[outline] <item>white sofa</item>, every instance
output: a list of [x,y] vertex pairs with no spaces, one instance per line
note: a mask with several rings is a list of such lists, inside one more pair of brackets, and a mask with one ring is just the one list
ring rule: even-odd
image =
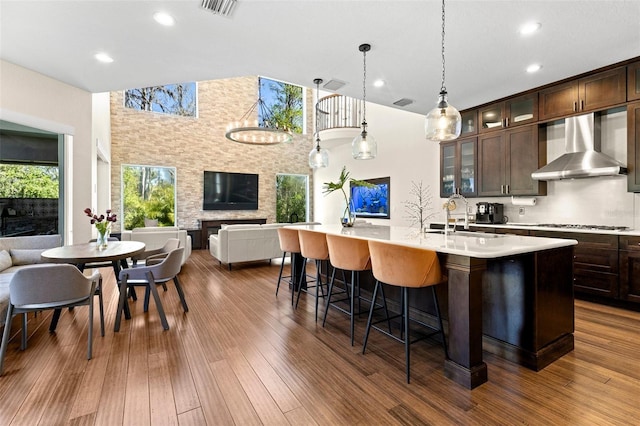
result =
[[[233,263],[264,260],[270,260],[274,258],[281,258],[283,254],[280,246],[277,229],[291,223],[273,223],[271,224],[251,224],[223,225],[217,234],[213,234],[209,236],[209,249],[212,256],[218,260],[220,264],[227,264],[230,270]],[[311,224],[309,223],[296,223],[296,225]]]
[[5,323],[9,298],[9,285],[12,277],[17,270],[26,266],[38,263],[45,263],[40,254],[47,249],[61,246],[62,240],[61,235],[40,235],[38,236],[10,237],[0,238],[0,326]]
[[180,246],[185,248],[182,262],[183,266],[191,254],[192,248],[192,244],[191,239],[186,230],[181,230],[177,227],[143,227],[130,230],[125,230],[121,232],[121,241],[139,241],[145,243],[147,250],[151,250],[161,248],[169,238],[176,238],[180,240]]

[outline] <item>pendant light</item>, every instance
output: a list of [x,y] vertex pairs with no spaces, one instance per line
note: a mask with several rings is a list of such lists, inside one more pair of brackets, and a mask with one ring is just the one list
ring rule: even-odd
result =
[[436,108],[430,111],[426,117],[425,128],[426,138],[433,141],[447,141],[455,139],[461,134],[461,116],[457,109],[449,104],[447,100],[447,93],[445,85],[445,0],[442,0],[442,39],[441,46],[442,68],[442,83]]
[[362,132],[352,140],[352,152],[353,158],[363,160],[372,159],[376,157],[377,153],[377,144],[374,138],[367,132],[366,111],[366,54],[371,48],[370,44],[361,44],[358,51],[363,52],[363,99]]
[[315,131],[316,139],[315,138],[316,146],[309,152],[309,166],[313,169],[328,167],[329,161],[329,154],[328,150],[320,147],[319,126],[319,86],[324,80],[317,78],[312,81],[316,84],[316,103],[315,107],[316,121]]

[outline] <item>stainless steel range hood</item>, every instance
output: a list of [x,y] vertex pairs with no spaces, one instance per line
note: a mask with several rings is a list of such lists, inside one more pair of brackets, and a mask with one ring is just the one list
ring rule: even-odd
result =
[[600,152],[600,118],[593,113],[565,119],[565,154],[531,174],[533,180],[553,180],[579,178],[618,175],[627,173],[626,167],[618,161]]

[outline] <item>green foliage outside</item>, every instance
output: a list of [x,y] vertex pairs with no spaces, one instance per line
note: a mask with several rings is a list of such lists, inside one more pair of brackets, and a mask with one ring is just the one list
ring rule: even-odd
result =
[[30,165],[0,164],[0,198],[51,198],[55,199],[59,198],[59,170],[57,166],[40,166]]
[[123,166],[123,217],[124,229],[130,230],[136,227],[143,227],[145,218],[158,220],[158,226],[174,226],[175,222],[175,169],[163,167],[135,166]]
[[276,222],[289,222],[297,216],[298,221],[305,221],[307,216],[306,214],[307,198],[307,176],[279,174],[276,177]]
[[301,134],[303,125],[303,104],[302,87],[267,79],[260,78],[260,91],[267,90],[271,93],[267,96],[261,92],[261,97],[268,105],[271,111],[271,117],[260,117],[261,122],[268,121],[276,124],[278,128],[283,128],[288,129],[293,133]]

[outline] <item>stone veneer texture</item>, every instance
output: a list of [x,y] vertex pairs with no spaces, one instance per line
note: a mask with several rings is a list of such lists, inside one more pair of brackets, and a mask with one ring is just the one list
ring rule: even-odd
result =
[[[112,210],[121,212],[121,164],[175,167],[177,171],[177,225],[183,228],[192,229],[200,228],[200,219],[251,218],[267,218],[267,222],[274,222],[276,205],[275,188],[275,175],[281,173],[309,175],[311,188],[312,173],[308,165],[308,154],[313,144],[311,135],[297,135],[292,143],[267,146],[257,146],[232,142],[225,138],[226,127],[229,122],[237,120],[248,110],[258,97],[258,85],[256,76],[198,82],[198,118],[178,117],[160,113],[146,112],[125,108],[122,91],[111,93],[111,190]],[[259,209],[251,211],[202,211],[204,170],[215,171],[259,173]],[[306,89],[306,129],[313,129],[313,102],[311,90]],[[117,222],[113,232],[117,231],[121,222]]]

